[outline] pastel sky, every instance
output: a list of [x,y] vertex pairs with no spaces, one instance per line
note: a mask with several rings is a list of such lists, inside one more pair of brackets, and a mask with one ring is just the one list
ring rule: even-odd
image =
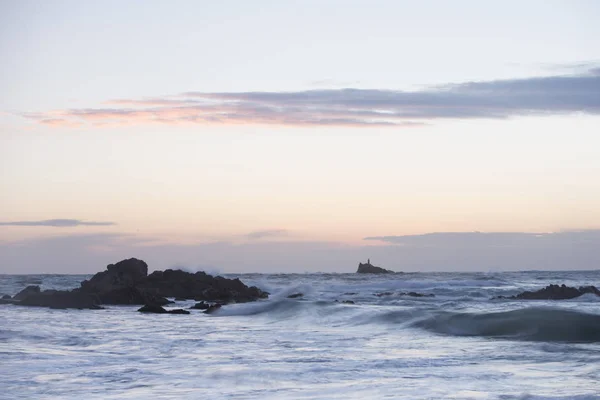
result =
[[552,269],[600,269],[600,3],[594,0],[468,1],[354,1],[158,1],[0,0],[0,273],[66,272],[90,274],[119,259],[133,256],[147,260],[152,270],[176,266],[225,272],[255,272],[354,271],[358,262],[367,258],[387,268],[406,271]]

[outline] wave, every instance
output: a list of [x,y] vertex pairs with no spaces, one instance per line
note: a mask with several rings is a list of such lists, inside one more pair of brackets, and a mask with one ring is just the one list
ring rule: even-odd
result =
[[476,336],[536,341],[580,343],[600,342],[600,315],[590,314],[571,310],[541,307],[533,307],[509,311],[480,314],[472,313],[442,312],[413,322],[412,326],[422,328],[436,333],[457,336]]

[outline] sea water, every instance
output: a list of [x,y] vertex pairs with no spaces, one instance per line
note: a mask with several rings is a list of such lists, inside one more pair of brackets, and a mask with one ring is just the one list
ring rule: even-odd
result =
[[[271,293],[269,299],[252,303],[227,305],[211,316],[195,310],[189,315],[138,314],[136,306],[109,306],[104,310],[58,310],[0,304],[0,399],[140,399],[157,398],[194,399],[600,399],[600,297],[589,295],[566,301],[521,301],[493,299],[558,283],[573,286],[600,285],[600,271],[576,272],[530,272],[504,273],[415,273],[384,275],[332,274],[236,274],[244,283],[257,286]],[[90,276],[74,275],[0,275],[0,293],[13,295],[29,284],[38,284],[44,289],[69,289]],[[189,308],[194,301],[179,301],[172,308]],[[432,294],[436,297],[409,297],[405,292]],[[304,296],[292,299],[287,296],[299,293]]]

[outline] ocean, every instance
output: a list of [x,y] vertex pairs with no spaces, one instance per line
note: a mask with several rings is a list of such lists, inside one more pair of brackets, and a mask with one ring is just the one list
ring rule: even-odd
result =
[[[493,297],[540,289],[551,283],[573,286],[600,285],[600,271],[556,272],[529,271],[497,273],[413,273],[386,275],[338,274],[224,274],[271,292],[269,299],[252,303],[227,305],[210,316],[194,309],[190,315],[141,314],[136,311],[139,306],[107,306],[105,310],[66,310],[0,305],[0,398],[9,399],[443,399],[600,399],[600,297],[590,294],[568,301],[531,301],[497,300]],[[13,295],[29,284],[38,284],[44,289],[68,289],[77,287],[88,275],[0,275],[0,293]],[[170,308],[189,308],[194,301],[179,301]],[[431,297],[411,297],[408,292],[435,295]],[[287,298],[301,292],[303,297]]]

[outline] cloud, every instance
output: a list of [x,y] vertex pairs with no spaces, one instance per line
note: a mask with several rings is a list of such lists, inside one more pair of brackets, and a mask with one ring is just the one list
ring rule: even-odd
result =
[[117,225],[113,222],[106,222],[86,221],[74,219],[49,219],[51,220],[27,221],[22,221],[0,222],[0,226],[34,226],[57,227],[65,227],[88,226],[108,226]]
[[574,113],[600,114],[600,67],[590,65],[584,73],[515,79],[472,82],[435,86],[416,91],[340,88],[285,92],[226,92],[222,93],[188,92],[171,96],[136,99],[119,99],[105,102],[115,107],[72,109],[20,114],[26,118],[47,125],[65,126],[70,124],[113,125],[160,124],[177,125],[187,124],[216,125],[255,124],[261,125],[366,127],[370,126],[407,127],[421,126],[442,119],[452,119],[505,118],[535,115],[539,116]]
[[288,233],[288,231],[283,229],[273,229],[269,230],[265,230],[255,231],[247,234],[246,237],[248,239],[255,240],[265,238],[270,238],[275,237],[286,236]]

